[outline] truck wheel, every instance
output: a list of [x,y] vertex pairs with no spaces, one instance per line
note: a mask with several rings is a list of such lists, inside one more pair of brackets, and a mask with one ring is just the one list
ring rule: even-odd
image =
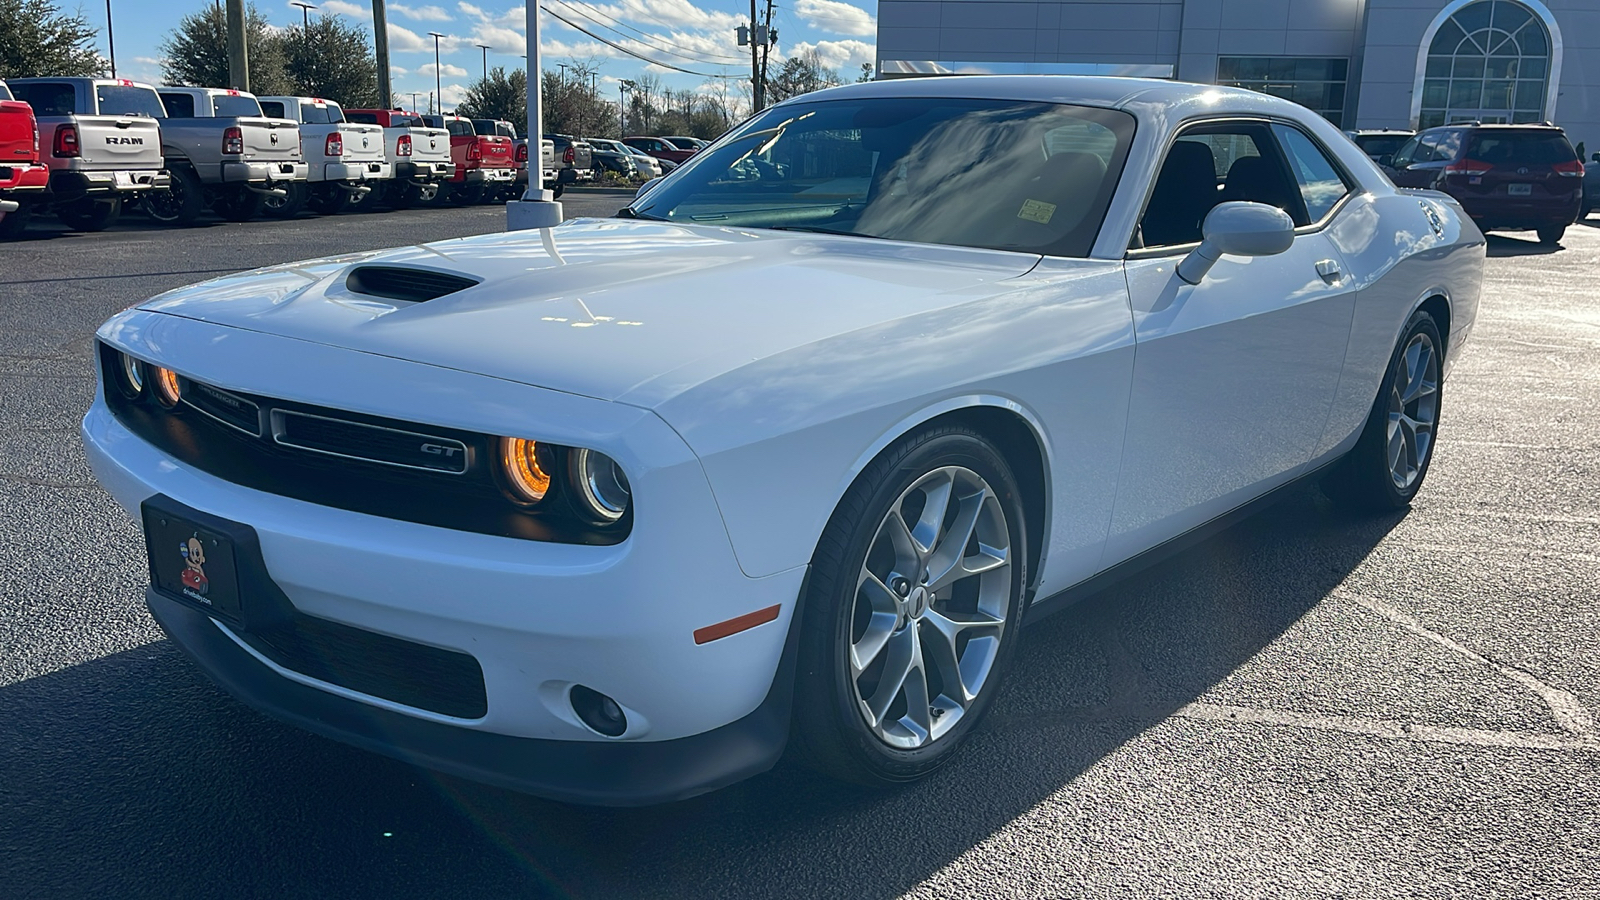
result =
[[285,197],[264,196],[262,212],[265,216],[280,219],[289,219],[299,214],[307,203],[308,187],[304,182],[292,182],[281,186],[286,192]]
[[350,192],[346,206],[346,212],[370,212],[376,209],[383,195],[384,186],[380,181],[364,185],[371,189],[365,192]]
[[32,215],[32,207],[30,203],[23,202],[17,211],[9,213],[0,213],[0,240],[13,240],[22,236]]
[[121,199],[101,200],[83,198],[57,210],[57,216],[73,230],[84,232],[99,232],[109,227],[120,217]]
[[236,222],[245,222],[254,218],[263,211],[265,195],[243,188],[239,188],[220,194],[212,206],[216,213],[226,220]]
[[204,208],[204,195],[203,188],[193,170],[181,166],[169,170],[170,185],[167,191],[152,191],[145,194],[141,201],[146,215],[160,223],[170,225],[189,226],[196,222]]
[[481,203],[485,192],[485,186],[481,183],[469,184],[454,186],[448,198],[449,203],[459,206],[474,205]]
[[1546,245],[1554,245],[1559,243],[1565,232],[1566,228],[1565,224],[1560,226],[1550,226],[1537,229],[1538,238],[1540,243]]
[[438,193],[438,185],[409,183],[392,183],[385,189],[385,197],[391,209],[402,210],[430,203]]
[[307,205],[314,211],[323,215],[336,215],[346,210],[350,201],[350,193],[331,185],[325,185],[312,191]]
[[553,198],[560,198],[564,192],[565,185],[558,181],[550,188]]

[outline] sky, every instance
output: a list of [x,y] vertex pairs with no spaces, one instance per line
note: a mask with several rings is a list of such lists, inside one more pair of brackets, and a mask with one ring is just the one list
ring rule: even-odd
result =
[[[619,82],[651,71],[673,90],[700,89],[715,76],[728,76],[729,93],[737,94],[739,79],[749,80],[749,50],[738,46],[734,28],[749,19],[749,0],[542,0],[546,9],[539,22],[544,70],[575,61],[598,63],[601,95],[615,99]],[[475,45],[489,45],[488,66],[510,69],[525,66],[524,5],[503,0],[421,0],[411,3],[390,1],[386,4],[395,102],[410,107],[412,91],[423,109],[435,85],[434,40],[428,32],[442,33],[440,76],[445,109],[452,108],[484,70],[484,51]],[[861,64],[874,62],[876,0],[858,4],[842,0],[778,0],[773,21],[780,38],[770,65],[811,47],[848,82],[859,76]],[[118,76],[160,84],[162,70],[160,44],[183,16],[209,5],[212,0],[111,0]],[[306,0],[319,7],[309,15],[334,15],[372,27],[371,0]],[[300,23],[302,11],[285,0],[256,0],[259,11],[276,27]],[[101,33],[98,48],[105,54],[105,4],[88,0],[76,9]],[[604,41],[693,73],[676,72],[632,57]],[[557,15],[592,33],[593,37],[556,19]],[[62,2],[64,13],[75,6]]]

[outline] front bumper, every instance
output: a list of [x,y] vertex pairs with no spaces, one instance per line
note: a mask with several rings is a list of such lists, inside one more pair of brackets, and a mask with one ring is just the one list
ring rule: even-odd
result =
[[[534,433],[612,453],[630,474],[639,511],[628,539],[612,547],[546,543],[410,523],[329,507],[242,487],[171,459],[120,424],[100,396],[84,419],[82,438],[100,483],[130,512],[154,496],[253,528],[263,575],[250,588],[274,591],[295,614],[474,658],[481,669],[486,713],[470,720],[402,704],[263,661],[202,614],[160,594],[148,599],[159,621],[219,684],[255,706],[326,735],[445,771],[560,799],[601,803],[655,803],[713,789],[767,768],[782,753],[789,693],[780,666],[800,592],[803,568],[753,580],[740,571],[702,468],[672,430],[645,411],[404,361],[370,356],[142,311],[129,311],[102,328],[100,337],[125,350],[225,388],[452,427]],[[566,697],[577,683],[614,697],[628,713],[629,729],[618,739],[603,738],[581,725]],[[711,643],[695,644],[694,630],[772,605],[782,608],[777,620]],[[507,409],[537,410],[540,422],[504,422]],[[334,387],[314,373],[349,372]]]
[[272,182],[307,181],[309,169],[306,162],[262,162],[226,161],[221,164],[224,183]]
[[402,162],[395,164],[394,171],[396,179],[427,182],[435,182],[448,180],[455,174],[455,165],[451,162]]
[[393,167],[386,161],[368,162],[327,163],[323,167],[320,181],[336,181],[357,182],[368,180],[388,179],[392,177]]

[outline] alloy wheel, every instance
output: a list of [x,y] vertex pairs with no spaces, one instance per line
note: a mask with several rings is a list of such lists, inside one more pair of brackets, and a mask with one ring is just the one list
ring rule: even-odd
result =
[[1402,491],[1408,490],[1417,480],[1431,452],[1438,413],[1438,355],[1432,338],[1427,333],[1416,333],[1407,344],[1400,356],[1392,382],[1388,414],[1387,453],[1390,475],[1396,488]]
[[951,465],[924,474],[900,495],[880,522],[857,580],[845,659],[857,707],[874,736],[898,749],[922,748],[949,733],[973,705],[988,682],[1008,630],[1007,616],[1012,586],[1010,529],[994,490],[976,471]]

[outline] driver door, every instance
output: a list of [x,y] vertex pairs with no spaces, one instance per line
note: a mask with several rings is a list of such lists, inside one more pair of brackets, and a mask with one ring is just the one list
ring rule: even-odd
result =
[[[1307,134],[1287,125],[1238,120],[1200,123],[1182,132],[1169,150],[1134,243],[1125,268],[1135,322],[1136,356],[1121,477],[1103,566],[1117,563],[1194,528],[1295,477],[1306,464],[1325,425],[1342,367],[1354,309],[1354,282],[1323,227],[1337,215],[1352,183]],[[1217,203],[1231,200],[1262,202],[1285,209],[1298,226],[1292,247],[1280,255],[1250,258],[1224,256],[1197,286],[1178,279],[1175,265],[1197,245],[1204,216]]]

